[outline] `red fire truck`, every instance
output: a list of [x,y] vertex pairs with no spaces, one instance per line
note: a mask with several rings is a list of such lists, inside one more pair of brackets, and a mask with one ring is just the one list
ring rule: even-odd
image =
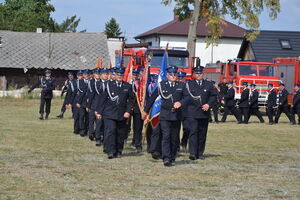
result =
[[204,68],[205,73],[205,77],[209,80],[213,80],[218,82],[224,78],[228,81],[233,81],[236,89],[236,93],[235,98],[240,100],[242,89],[242,83],[247,81],[250,85],[253,83],[257,85],[257,89],[259,92],[259,102],[262,106],[266,103],[267,95],[267,89],[268,91],[267,85],[270,83],[274,84],[274,88],[278,88],[281,81],[278,77],[278,70],[277,66],[273,63],[266,62],[262,62],[242,61],[236,60],[234,61],[230,60],[226,63],[209,64]]
[[[163,55],[164,57],[165,48],[161,47],[149,47],[147,48],[128,48],[123,50],[123,66],[127,68],[130,58],[133,58],[134,60],[133,68],[138,68],[141,66],[150,66],[150,74],[158,74],[162,61]],[[192,70],[196,57],[190,58],[187,50],[183,48],[168,47],[168,59],[169,65],[176,65],[180,71],[186,72],[188,80],[192,78]],[[121,51],[116,51],[116,58],[117,60]]]
[[297,83],[300,84],[300,55],[297,59],[297,57],[291,58],[277,58],[273,59],[273,60],[278,67],[279,75],[278,73],[280,80],[284,83],[285,83],[286,88],[290,93],[288,100],[289,103],[292,103],[293,93],[293,85]]

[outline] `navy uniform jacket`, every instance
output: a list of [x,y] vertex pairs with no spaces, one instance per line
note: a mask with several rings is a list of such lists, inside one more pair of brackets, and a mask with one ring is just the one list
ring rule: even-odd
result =
[[223,98],[225,101],[225,106],[234,106],[235,104],[235,98],[234,100],[235,96],[235,91],[233,87],[229,88],[228,88],[227,92],[224,96]]
[[76,85],[77,90],[73,103],[74,105],[78,104],[82,105],[84,100],[84,98],[86,95],[87,89],[87,85],[82,78],[81,80],[77,80],[76,83],[77,87]]
[[68,82],[66,86],[67,90],[66,91],[66,104],[73,104],[74,99],[76,95],[77,89],[77,80],[75,79],[71,79],[73,80],[68,80]]
[[50,99],[53,97],[53,90],[54,90],[56,85],[55,82],[55,78],[51,77],[43,77],[31,87],[29,91],[31,92],[33,90],[37,87],[41,86],[42,87],[41,94],[41,98]]
[[106,85],[106,87],[103,98],[103,101],[98,102],[99,104],[103,104],[103,105],[97,112],[106,118],[120,121],[125,120],[124,115],[125,111],[126,112],[130,113],[132,109],[133,105],[133,95],[132,88],[131,84],[130,84],[126,82],[122,82],[121,88],[117,86],[116,81],[108,81]]
[[83,79],[84,86],[85,90],[82,100],[81,106],[84,108],[87,108],[88,100],[90,92],[90,88],[89,85],[90,87],[89,81],[90,83],[90,79]]
[[256,89],[254,90],[250,93],[250,97],[249,104],[250,108],[257,108],[259,107],[258,104],[259,93]]
[[[214,105],[217,97],[217,91],[213,85],[210,81],[202,80],[202,84],[200,85],[195,81],[197,80],[191,80],[186,83],[185,97],[186,96],[187,96],[189,100],[188,102],[187,109],[185,112],[185,116],[188,118],[202,119],[206,119],[210,117],[209,109],[208,111],[203,111],[201,107],[205,104],[207,104],[211,107]],[[201,95],[201,99],[194,99],[191,95],[191,94],[196,97]]]
[[101,81],[96,81],[95,88],[95,94],[94,99],[91,105],[91,109],[98,112],[98,111],[103,109],[104,103],[105,86],[107,82],[108,81],[104,81],[100,80]]
[[279,94],[279,106],[288,106],[288,98],[289,92],[285,89],[281,90],[280,90],[278,94]]
[[248,108],[249,106],[249,91],[251,91],[247,88],[243,90],[241,94],[241,98],[239,102],[239,107],[242,108]]
[[223,96],[227,93],[228,87],[227,88],[226,83],[219,83],[218,85],[220,89],[220,95]]
[[91,109],[94,99],[95,101],[96,89],[96,83],[101,80],[96,81],[98,80],[94,79],[91,79],[88,83],[87,99],[87,105],[86,107],[90,109]]
[[139,104],[138,104],[136,95],[137,89],[135,83],[134,85],[134,81],[132,84],[132,88],[134,95],[134,100],[133,113],[136,114],[141,114]]
[[[181,120],[183,119],[182,112],[182,108],[177,109],[175,110],[173,106],[175,102],[180,102],[184,107],[186,103],[187,105],[188,98],[184,99],[185,84],[181,82],[174,82],[174,87],[170,87],[170,85],[168,81],[163,81],[159,83],[161,87],[161,91],[158,85],[148,100],[144,109],[147,114],[150,110],[155,101],[158,96],[161,96],[161,102],[160,117],[159,115],[160,120],[164,120],[173,121]],[[171,94],[172,98],[165,99],[164,97],[168,97]]]
[[300,110],[300,90],[298,90],[295,94],[293,100],[293,105],[294,109]]
[[277,94],[275,90],[273,89],[269,92],[267,100],[267,107],[270,108],[274,107],[276,106]]

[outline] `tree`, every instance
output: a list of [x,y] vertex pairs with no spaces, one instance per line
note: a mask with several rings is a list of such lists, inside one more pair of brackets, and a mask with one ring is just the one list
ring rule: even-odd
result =
[[169,5],[173,2],[176,4],[174,10],[175,14],[179,15],[179,20],[183,20],[189,18],[191,18],[188,35],[187,48],[191,56],[195,56],[195,50],[197,35],[196,33],[198,22],[202,19],[206,18],[207,20],[206,26],[208,27],[209,31],[209,37],[206,38],[207,46],[217,44],[220,37],[223,31],[221,25],[226,25],[225,16],[229,16],[233,19],[238,21],[239,24],[243,24],[251,31],[247,31],[245,35],[247,40],[254,40],[259,33],[258,29],[260,25],[259,18],[260,15],[264,9],[269,9],[269,15],[271,19],[276,19],[277,15],[280,11],[280,0],[162,0],[162,4]]
[[5,2],[0,4],[0,29],[5,30],[18,31],[31,32],[36,31],[36,28],[40,28],[47,29],[50,24],[50,14],[56,10],[53,5],[49,4],[49,0],[6,0]]
[[[49,32],[77,32],[77,28],[79,24],[80,20],[80,18],[78,19],[76,19],[76,15],[75,15],[70,18],[69,17],[60,24],[59,24],[52,19],[51,20],[51,26],[49,28]],[[86,32],[86,30],[83,30],[79,32]]]
[[107,37],[119,37],[122,33],[118,23],[117,23],[115,18],[111,18],[105,25],[105,29],[104,32],[106,33]]
[[81,19],[76,19],[76,15],[66,19],[60,25],[51,17],[51,13],[55,11],[54,5],[49,4],[50,0],[5,0],[5,2],[0,4],[0,30],[6,30],[28,32],[35,32],[37,28],[41,28],[47,32],[76,32],[77,27]]

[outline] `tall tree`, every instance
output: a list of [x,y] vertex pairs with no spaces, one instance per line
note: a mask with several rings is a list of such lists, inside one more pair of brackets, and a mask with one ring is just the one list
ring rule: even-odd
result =
[[50,14],[56,10],[53,5],[49,4],[49,0],[5,0],[5,2],[0,4],[0,29],[5,30],[19,31],[32,32],[37,30],[35,29],[39,27],[47,30],[50,24]]
[[106,33],[107,37],[119,37],[122,33],[118,23],[117,22],[115,18],[111,18],[105,25],[105,29],[104,32]]
[[[37,28],[41,28],[47,32],[76,32],[77,27],[81,19],[76,19],[76,15],[66,19],[60,25],[51,17],[51,13],[55,11],[54,5],[49,4],[50,0],[5,0],[5,2],[0,4],[0,29],[3,30],[19,31],[26,32],[35,32]],[[85,30],[81,31],[85,33]]]
[[[49,32],[77,32],[77,28],[79,24],[80,20],[80,18],[78,19],[76,19],[76,15],[75,15],[70,18],[69,17],[60,24],[56,22],[52,19],[51,20],[51,24],[49,28]],[[83,30],[79,32],[86,32],[86,30]]]
[[254,40],[259,33],[259,28],[260,24],[259,19],[260,14],[266,9],[270,10],[269,11],[269,15],[271,19],[275,19],[280,11],[280,0],[162,0],[162,4],[169,5],[173,2],[175,3],[174,13],[178,15],[180,20],[191,18],[189,29],[188,39],[187,43],[187,48],[191,56],[195,56],[195,51],[197,35],[196,33],[197,29],[198,22],[202,19],[206,18],[207,20],[206,26],[208,27],[209,31],[209,37],[206,38],[207,46],[217,44],[219,39],[223,32],[222,25],[226,25],[225,16],[229,16],[233,19],[238,21],[239,24],[242,24],[250,30],[245,35],[248,40]]

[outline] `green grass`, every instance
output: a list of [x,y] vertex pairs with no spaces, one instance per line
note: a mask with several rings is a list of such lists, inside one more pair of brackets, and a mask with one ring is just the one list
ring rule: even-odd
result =
[[142,199],[296,199],[300,199],[300,127],[289,125],[286,118],[282,116],[282,123],[271,126],[263,124],[259,124],[257,119],[253,116],[249,125],[238,125],[233,122],[233,118],[229,117],[229,122],[224,124],[210,124],[208,136],[205,160],[190,161],[187,154],[183,153],[177,158],[175,167],[167,168],[163,166],[162,162],[153,160],[150,155],[144,152],[140,155],[135,154],[131,146],[127,145],[124,152],[125,156],[119,159],[108,160],[106,155],[102,153],[102,147],[97,147],[86,138],[82,138],[72,133],[72,123],[69,110],[63,120],[55,119],[63,100],[54,98],[52,105],[52,112],[49,120],[39,121],[38,117],[39,99],[0,99],[0,199]]

